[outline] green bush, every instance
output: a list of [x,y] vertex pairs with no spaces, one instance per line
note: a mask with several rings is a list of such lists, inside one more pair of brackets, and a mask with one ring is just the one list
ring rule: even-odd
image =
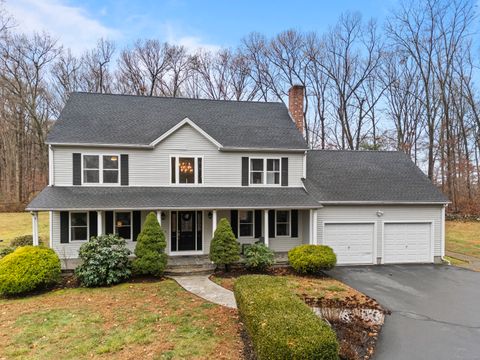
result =
[[225,270],[229,272],[229,266],[240,259],[240,247],[229,223],[227,219],[222,218],[219,222],[215,231],[214,236],[211,242],[209,259],[218,266],[225,266]]
[[83,263],[75,269],[75,273],[83,286],[92,287],[116,284],[126,280],[131,276],[130,262],[128,257],[131,253],[127,247],[125,240],[120,238],[115,235],[110,234],[93,237],[87,242],[81,245],[79,252],[79,257]]
[[0,259],[11,253],[16,249],[12,247],[5,247],[0,249]]
[[288,253],[288,260],[293,269],[298,272],[304,274],[315,274],[325,270],[332,269],[336,264],[336,256],[332,249],[328,246],[322,245],[301,245],[291,249]]
[[25,246],[17,248],[14,252],[7,255],[0,260],[0,294],[8,296],[24,294],[39,289],[45,288],[56,283],[59,279],[61,272],[60,260],[53,250],[48,248],[35,246]]
[[311,310],[304,302],[288,289],[284,278],[262,275],[249,275],[238,278],[234,284],[234,292],[240,316],[252,341],[258,360],[269,359],[338,359],[338,344],[334,331]]
[[[23,246],[32,246],[33,244],[33,236],[31,235],[23,235],[15,237],[11,242],[10,245],[11,246],[15,248]],[[40,245],[44,244],[44,240],[40,237],[39,238],[39,243]]]
[[135,274],[142,275],[146,275],[161,276],[166,268],[167,262],[167,255],[164,253],[166,245],[165,235],[156,217],[156,213],[150,212],[147,216],[144,224],[143,229],[137,238],[137,242],[134,253],[135,253],[136,257],[133,261],[133,270]]
[[245,264],[247,268],[257,271],[263,271],[272,266],[275,262],[274,252],[264,244],[253,244],[245,249]]

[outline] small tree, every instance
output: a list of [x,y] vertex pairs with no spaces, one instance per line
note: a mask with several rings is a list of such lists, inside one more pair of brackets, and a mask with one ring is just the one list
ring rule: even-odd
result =
[[229,271],[229,266],[233,263],[239,260],[240,247],[229,223],[227,219],[223,218],[219,222],[210,246],[210,260],[218,266],[224,265],[227,272]]
[[150,212],[147,216],[142,230],[137,239],[137,243],[134,252],[136,256],[132,264],[134,273],[140,275],[146,275],[161,276],[166,268],[167,262],[167,256],[164,251],[166,247],[166,242],[164,233],[156,217],[155,213]]

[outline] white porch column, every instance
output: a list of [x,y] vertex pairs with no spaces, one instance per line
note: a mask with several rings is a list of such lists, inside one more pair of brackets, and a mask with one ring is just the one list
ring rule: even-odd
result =
[[162,212],[161,210],[157,210],[156,212],[157,220],[160,225],[161,227],[162,225],[162,220],[161,218]]
[[264,211],[264,241],[266,246],[268,247],[269,245],[269,220],[268,211],[266,208]]
[[38,225],[38,212],[34,211],[32,213],[31,211],[32,217],[32,230],[33,246],[38,246],[39,244]]
[[310,220],[311,224],[310,229],[311,229],[310,240],[310,244],[317,245],[318,245],[318,210],[314,209],[310,209]]
[[97,211],[97,235],[104,235],[103,222],[103,211]]
[[218,211],[214,210],[212,212],[212,238],[214,235],[215,231],[217,227],[217,212]]

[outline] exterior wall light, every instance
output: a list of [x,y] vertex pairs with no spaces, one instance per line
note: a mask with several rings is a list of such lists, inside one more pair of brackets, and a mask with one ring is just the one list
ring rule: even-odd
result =
[[378,217],[382,217],[384,214],[384,212],[379,210],[377,210],[376,214]]

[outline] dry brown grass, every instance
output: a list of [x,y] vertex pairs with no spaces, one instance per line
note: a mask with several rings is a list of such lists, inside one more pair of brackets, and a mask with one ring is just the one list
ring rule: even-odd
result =
[[455,221],[446,221],[446,250],[458,253],[460,253],[480,258],[480,221],[476,222],[468,221],[469,222]]

